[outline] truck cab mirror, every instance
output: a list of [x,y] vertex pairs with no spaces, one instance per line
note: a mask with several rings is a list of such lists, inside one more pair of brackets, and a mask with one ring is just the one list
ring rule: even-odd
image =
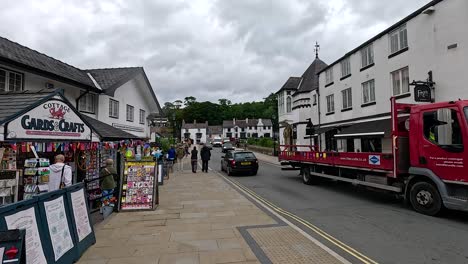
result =
[[457,153],[461,153],[465,150],[464,149],[463,145],[440,145],[441,148],[449,152]]

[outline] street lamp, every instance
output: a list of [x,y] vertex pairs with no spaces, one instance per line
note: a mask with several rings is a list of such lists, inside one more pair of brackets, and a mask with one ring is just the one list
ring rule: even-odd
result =
[[278,155],[276,147],[276,139],[275,126],[273,122],[277,123],[276,122],[276,115],[272,115],[273,120],[272,125],[273,147],[273,156],[277,156]]

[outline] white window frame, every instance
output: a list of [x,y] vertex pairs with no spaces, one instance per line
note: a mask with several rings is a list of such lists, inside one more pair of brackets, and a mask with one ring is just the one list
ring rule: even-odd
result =
[[134,106],[127,104],[126,107],[126,121],[131,122],[135,121],[134,120]]
[[325,71],[326,82],[324,83],[329,84],[333,82],[333,67],[330,68]]
[[115,100],[116,99],[109,98],[109,117],[115,118],[119,118],[119,101]]
[[0,91],[8,92],[11,91],[22,91],[23,87],[24,75],[21,73],[16,72],[7,70],[2,68],[0,68],[0,72],[3,72],[5,76],[3,80],[0,80]]
[[287,113],[290,113],[292,110],[292,100],[291,96],[287,96],[286,103],[286,109]]
[[406,23],[388,34],[390,55],[398,52],[408,47],[408,43],[407,32]]
[[342,95],[342,108],[343,110],[352,108],[352,90],[351,88],[347,88],[341,91]]
[[78,108],[80,112],[90,113],[95,114],[96,112],[97,98],[98,98],[96,94],[90,93],[88,93],[84,95],[79,99],[79,103]]
[[284,96],[283,92],[280,92],[279,96],[278,94],[278,106],[279,112],[280,114],[284,113]]
[[[362,100],[363,104],[365,104],[375,102],[375,81],[376,80],[372,79],[361,84],[362,90]],[[366,99],[367,97],[367,101]]]
[[361,49],[361,68],[367,67],[368,66],[374,64],[374,56],[373,47],[373,43],[372,43]]
[[141,124],[145,124],[146,115],[146,111],[142,109],[140,109],[139,112],[139,123]]
[[333,113],[335,109],[334,108],[334,94],[333,94],[326,96],[327,108],[327,113]]
[[341,68],[341,77],[345,77],[351,74],[351,68],[350,61],[350,57],[348,57],[346,58],[340,62]]
[[409,84],[409,67],[406,67],[399,69],[390,73],[390,75],[392,91],[393,96],[396,96],[410,93]]

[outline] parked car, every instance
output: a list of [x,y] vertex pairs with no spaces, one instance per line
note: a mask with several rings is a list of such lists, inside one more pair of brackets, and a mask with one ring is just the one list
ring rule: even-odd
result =
[[233,173],[238,173],[242,172],[245,173],[249,173],[252,175],[256,175],[259,167],[257,159],[253,152],[249,151],[229,151],[222,157],[221,164],[221,170],[226,171],[229,176],[233,175]]
[[222,139],[214,139],[212,142],[213,147],[222,147],[223,143]]
[[231,150],[235,150],[234,146],[229,142],[225,142],[222,147],[222,152],[225,153]]

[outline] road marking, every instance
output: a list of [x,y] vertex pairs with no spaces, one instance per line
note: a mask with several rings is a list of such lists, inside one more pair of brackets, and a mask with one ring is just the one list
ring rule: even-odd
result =
[[279,207],[265,199],[246,187],[235,180],[229,179],[220,173],[216,171],[218,174],[238,188],[242,191],[247,194],[254,199],[261,205],[271,212],[273,209],[273,213],[292,226],[292,227],[300,232],[315,243],[316,242],[323,248],[328,252],[336,256],[342,257],[306,233],[298,227],[285,219],[276,213],[292,218],[323,238],[361,261],[366,264],[379,264],[375,261],[361,253],[344,243],[330,235],[316,226],[298,216],[287,211]]

